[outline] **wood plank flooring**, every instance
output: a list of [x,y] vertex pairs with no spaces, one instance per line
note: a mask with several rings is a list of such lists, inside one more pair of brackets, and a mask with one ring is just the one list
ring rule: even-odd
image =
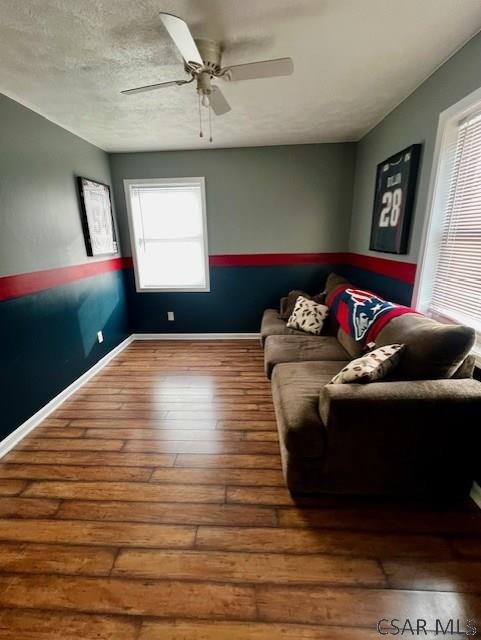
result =
[[256,341],[134,342],[0,461],[0,638],[7,640],[362,640],[379,637],[375,624],[382,618],[425,619],[432,638],[437,620],[475,620],[481,635],[481,512],[470,502],[449,505],[326,496],[293,499],[283,483],[270,386],[263,373],[263,352]]

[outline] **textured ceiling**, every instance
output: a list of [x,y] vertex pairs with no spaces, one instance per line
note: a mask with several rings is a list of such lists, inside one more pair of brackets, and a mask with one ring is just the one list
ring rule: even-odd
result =
[[[372,127],[450,55],[481,28],[481,2],[477,0],[0,0],[0,91],[107,151],[116,151],[245,146],[355,140]],[[194,85],[129,96],[119,95],[122,89],[184,77],[182,61],[158,19],[160,9],[177,14],[188,22],[195,37],[217,38],[224,44],[224,65],[291,55],[295,64],[294,76],[227,84],[219,81],[234,110],[223,116],[213,118],[214,144],[199,138],[197,103]]]

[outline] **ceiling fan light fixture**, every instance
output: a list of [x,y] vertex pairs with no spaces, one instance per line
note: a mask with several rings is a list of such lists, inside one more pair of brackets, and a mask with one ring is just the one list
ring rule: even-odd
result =
[[210,99],[208,94],[207,93],[203,93],[202,96],[201,103],[203,107],[209,108],[210,106]]

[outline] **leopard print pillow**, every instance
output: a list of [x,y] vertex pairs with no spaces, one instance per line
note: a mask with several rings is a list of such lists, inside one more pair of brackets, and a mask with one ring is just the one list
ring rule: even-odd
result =
[[317,303],[302,296],[298,296],[293,311],[287,322],[287,327],[294,329],[301,330],[316,335],[320,335],[323,325],[328,313],[328,307]]
[[356,383],[362,383],[364,384],[384,379],[398,365],[404,345],[398,344],[391,344],[375,349],[363,356],[352,361],[345,367],[331,380],[329,384]]

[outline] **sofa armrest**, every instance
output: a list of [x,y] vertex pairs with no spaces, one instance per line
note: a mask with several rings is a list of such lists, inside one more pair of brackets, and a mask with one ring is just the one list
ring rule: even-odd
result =
[[426,406],[431,410],[437,411],[440,403],[444,405],[467,405],[474,409],[470,403],[477,403],[477,411],[481,406],[481,383],[473,379],[440,379],[438,380],[399,381],[364,384],[328,384],[321,389],[319,409],[322,419],[326,421],[331,410],[347,412],[369,409],[379,412],[387,411],[391,412],[397,408],[410,409],[419,409]]
[[348,474],[354,465],[357,476],[363,477],[368,485],[376,476],[387,478],[395,491],[402,491],[401,480],[408,473],[420,488],[432,484],[432,477],[439,478],[440,491],[449,491],[453,476],[462,479],[467,486],[474,478],[479,439],[481,408],[481,383],[471,379],[451,380],[383,382],[367,384],[328,384],[320,390],[319,412],[326,430],[328,458],[333,462],[332,472]]

